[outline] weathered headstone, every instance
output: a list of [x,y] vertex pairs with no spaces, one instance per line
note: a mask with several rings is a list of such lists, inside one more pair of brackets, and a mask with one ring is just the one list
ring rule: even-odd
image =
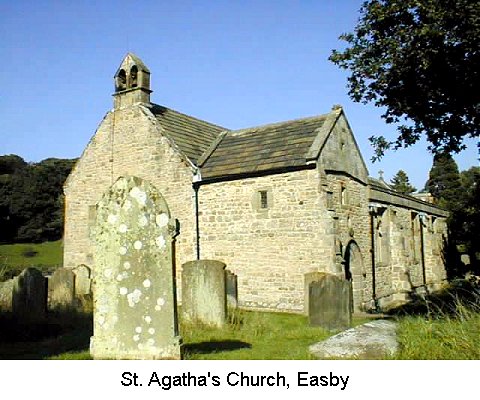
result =
[[72,269],[75,276],[75,305],[78,310],[87,312],[92,310],[93,305],[93,301],[91,287],[91,269],[87,266],[82,264]]
[[30,267],[25,269],[14,281],[12,303],[12,309],[13,313],[17,318],[30,321],[45,318],[47,303],[46,282],[45,278],[39,270]]
[[94,234],[96,246],[94,254],[95,267],[93,271],[94,319],[94,335],[91,340],[90,350],[94,359],[180,359],[180,340],[178,333],[175,292],[174,267],[172,256],[172,244],[176,231],[176,225],[171,218],[167,204],[160,193],[151,184],[136,177],[120,177],[97,205],[97,217]]
[[198,322],[208,325],[217,326],[221,327],[225,324],[227,315],[226,306],[225,264],[219,261],[211,260],[198,260],[185,263],[182,267],[182,311],[185,321]]
[[58,268],[49,279],[48,286],[49,308],[59,310],[67,310],[74,307],[75,285],[75,275],[71,269],[63,268]]
[[80,296],[87,295],[91,293],[91,270],[87,265],[81,264],[74,268],[73,272],[75,275],[75,296]]
[[321,280],[327,274],[324,272],[320,272],[316,271],[314,272],[306,273],[304,276],[304,311],[305,315],[309,316],[309,288],[311,283],[315,281]]
[[12,312],[13,292],[13,286],[14,288],[16,278],[14,278],[4,282],[0,282],[0,312]]
[[310,283],[308,292],[309,296],[309,320],[311,326],[320,326],[329,330],[342,330],[351,326],[351,282],[341,279],[333,275],[326,274],[319,279]]
[[227,306],[231,308],[238,308],[238,284],[237,275],[228,270],[225,270],[226,290],[227,302]]

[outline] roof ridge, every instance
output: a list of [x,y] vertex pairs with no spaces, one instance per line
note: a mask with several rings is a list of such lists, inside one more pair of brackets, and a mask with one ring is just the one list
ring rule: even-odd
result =
[[153,106],[151,108],[158,107],[165,109],[193,120],[207,124],[214,127],[218,128],[223,131],[230,131],[229,129],[219,125],[210,122],[184,113],[174,109],[159,104],[153,103],[149,103]]
[[231,134],[240,134],[247,131],[258,129],[263,129],[280,126],[296,122],[312,121],[323,117],[327,117],[330,113],[324,113],[326,114],[322,114],[313,116],[299,118],[283,121],[272,123],[271,123],[244,128],[233,130],[229,130],[230,135]]

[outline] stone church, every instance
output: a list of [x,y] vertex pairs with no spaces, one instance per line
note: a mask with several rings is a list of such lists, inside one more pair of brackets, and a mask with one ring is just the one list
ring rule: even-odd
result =
[[370,177],[344,111],[339,105],[321,115],[237,130],[231,130],[151,102],[150,71],[138,57],[128,53],[115,74],[114,108],[106,114],[65,184],[66,212],[64,239],[64,267],[73,267],[83,263],[93,268],[93,227],[96,216],[96,204],[120,176],[137,176],[152,183],[164,196],[172,214],[180,223],[175,245],[175,263],[179,280],[182,263],[197,259],[215,259],[223,262],[238,278],[238,302],[240,307],[267,310],[303,312],[305,275],[311,272],[327,272],[352,281],[354,310],[367,310],[406,298],[409,293],[423,288],[436,289],[446,277],[442,256],[442,248],[446,232],[446,212],[431,204],[394,191],[384,182]]

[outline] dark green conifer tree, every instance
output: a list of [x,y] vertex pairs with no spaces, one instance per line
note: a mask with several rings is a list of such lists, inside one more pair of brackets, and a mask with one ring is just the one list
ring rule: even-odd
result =
[[416,188],[412,185],[410,184],[409,179],[405,171],[401,170],[399,170],[396,175],[392,178],[390,185],[393,189],[400,193],[406,194],[410,194],[416,191]]
[[434,156],[433,166],[432,167],[429,174],[429,178],[426,185],[426,190],[431,193],[439,206],[453,212],[461,207],[461,199],[463,195],[462,190],[462,186],[458,167],[452,156],[448,153],[441,153]]

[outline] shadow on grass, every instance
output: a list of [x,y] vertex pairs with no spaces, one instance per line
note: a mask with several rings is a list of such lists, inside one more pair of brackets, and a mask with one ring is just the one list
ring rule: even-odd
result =
[[205,354],[219,352],[230,351],[248,348],[249,349],[252,347],[251,344],[242,341],[234,340],[224,340],[220,341],[206,341],[202,342],[185,344],[182,346],[185,353],[192,354]]
[[8,313],[0,313],[0,359],[42,359],[68,352],[76,352],[88,350],[90,338],[93,332],[93,322],[91,314],[75,312],[66,312],[62,313],[51,313],[44,319],[40,321],[28,322],[20,320]]

